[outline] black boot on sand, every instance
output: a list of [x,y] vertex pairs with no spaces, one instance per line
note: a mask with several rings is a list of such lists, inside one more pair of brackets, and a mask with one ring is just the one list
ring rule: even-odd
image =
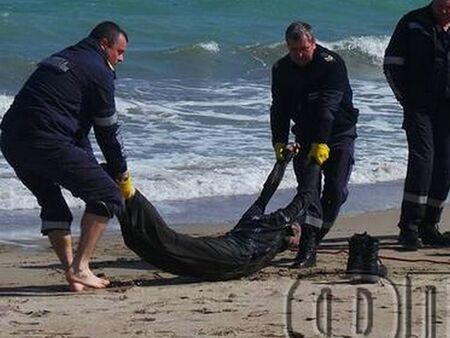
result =
[[302,226],[301,236],[299,245],[299,249],[293,263],[291,267],[294,268],[307,268],[312,267],[316,265],[316,261],[317,239],[318,229],[310,225],[306,224]]

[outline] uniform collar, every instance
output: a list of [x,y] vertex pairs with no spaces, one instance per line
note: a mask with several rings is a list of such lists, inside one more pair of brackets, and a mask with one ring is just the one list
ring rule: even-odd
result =
[[115,70],[114,66],[110,63],[107,57],[106,53],[101,47],[97,40],[93,38],[89,37],[86,38],[79,42],[87,45],[96,51],[104,60],[107,67],[114,73],[114,77],[116,77]]

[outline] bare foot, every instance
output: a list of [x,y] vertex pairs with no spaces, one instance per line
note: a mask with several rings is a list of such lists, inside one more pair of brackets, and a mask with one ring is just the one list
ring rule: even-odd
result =
[[[74,291],[78,292],[83,290],[84,286],[99,289],[105,288],[109,283],[109,281],[99,278],[93,274],[91,270],[87,269],[86,270],[74,271],[72,267],[66,273],[66,278],[69,283],[69,287],[74,287]],[[79,287],[81,283],[81,288]]]
[[84,289],[84,285],[80,283],[73,282],[69,282],[69,288],[71,292],[82,292]]
[[109,286],[110,285],[110,281],[104,278],[100,277],[98,277],[105,286]]

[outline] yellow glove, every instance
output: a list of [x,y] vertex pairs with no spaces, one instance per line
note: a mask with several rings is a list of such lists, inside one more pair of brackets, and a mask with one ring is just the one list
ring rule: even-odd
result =
[[311,160],[312,157],[321,167],[325,161],[329,158],[329,154],[330,150],[326,143],[312,143],[311,146],[310,150],[308,154],[308,161],[312,161]]
[[277,162],[279,162],[283,161],[285,157],[284,156],[286,144],[285,143],[277,142],[274,146],[274,150]]
[[128,171],[126,172],[116,179],[116,181],[119,187],[123,197],[126,199],[133,197],[135,193],[135,189],[133,185],[132,179],[130,174]]

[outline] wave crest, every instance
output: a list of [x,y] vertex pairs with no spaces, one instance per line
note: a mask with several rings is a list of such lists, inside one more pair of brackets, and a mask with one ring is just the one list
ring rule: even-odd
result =
[[374,65],[381,66],[383,62],[384,52],[388,44],[390,37],[386,36],[358,36],[334,42],[326,43],[328,42],[323,43],[326,47],[332,50],[343,54],[344,58],[346,56],[359,59],[367,62],[368,61]]

